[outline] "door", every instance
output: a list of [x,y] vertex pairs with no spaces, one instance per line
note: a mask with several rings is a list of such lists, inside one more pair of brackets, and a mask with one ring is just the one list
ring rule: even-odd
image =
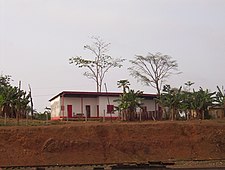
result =
[[91,112],[91,110],[90,105],[86,105],[86,114],[87,118],[90,118]]
[[68,118],[72,118],[72,105],[67,105],[67,110]]
[[97,117],[99,117],[99,105],[97,105]]

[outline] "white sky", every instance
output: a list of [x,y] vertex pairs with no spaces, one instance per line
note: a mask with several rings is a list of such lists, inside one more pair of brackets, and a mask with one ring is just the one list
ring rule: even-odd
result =
[[[172,77],[166,82],[174,87],[180,86],[189,80],[196,83],[194,87],[198,89],[201,86],[215,91],[217,85],[221,86],[225,84],[225,0],[0,0],[0,73],[11,75],[14,80],[13,84],[17,85],[20,79],[23,85],[23,90],[28,90],[28,83],[32,88],[35,108],[39,111],[43,111],[45,107],[49,105],[48,99],[64,90],[89,91],[95,91],[95,83],[83,76],[84,70],[77,68],[69,63],[68,59],[73,56],[80,55],[89,57],[89,53],[83,49],[83,45],[91,43],[90,36],[99,36],[107,42],[111,43],[109,54],[115,58],[120,57],[124,58],[128,60],[133,58],[135,54],[145,55],[149,52],[154,53],[159,52],[170,55],[178,62],[180,71],[183,73]],[[117,87],[117,81],[121,79],[128,79],[132,84],[131,88],[138,90],[144,90],[145,93],[155,93],[154,88],[143,86],[130,76],[126,68],[131,65],[126,61],[123,68],[109,71],[105,80],[109,91],[121,91]]]

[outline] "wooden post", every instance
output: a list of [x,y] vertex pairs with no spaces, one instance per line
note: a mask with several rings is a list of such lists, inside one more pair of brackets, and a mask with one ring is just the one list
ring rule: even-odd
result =
[[[106,93],[108,93],[106,82],[105,84],[104,82]],[[109,96],[107,94],[108,105],[110,105],[110,103]],[[112,123],[112,111],[110,111],[110,117]]]
[[[19,125],[19,118],[21,109],[20,106],[20,102],[19,105],[18,110],[16,110],[16,115],[17,125]],[[21,89],[21,81],[19,81],[19,93]]]
[[33,119],[34,110],[33,107],[33,102],[31,88],[29,83],[28,87],[29,85],[29,92],[30,96],[31,110],[31,119]]
[[85,122],[89,121],[88,120],[87,115],[87,110],[86,108],[85,118]]
[[103,118],[103,122],[105,122],[105,111],[104,109]]

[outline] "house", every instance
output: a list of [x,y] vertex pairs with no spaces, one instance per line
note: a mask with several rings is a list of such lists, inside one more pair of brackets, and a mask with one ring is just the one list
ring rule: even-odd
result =
[[[110,118],[117,118],[119,115],[118,111],[112,111],[115,109],[113,108],[119,104],[113,100],[118,99],[122,93],[110,92],[89,92],[67,91],[63,91],[50,99],[51,107],[51,118],[52,120],[56,120],[64,118],[70,118],[68,119],[80,117],[93,118],[103,118],[101,117]],[[158,105],[157,105],[155,100],[153,100],[158,95],[152,94],[144,94],[142,95],[143,101],[143,106],[146,113],[152,113],[152,114],[158,111]]]
[[210,107],[209,110],[209,116],[214,119],[220,119],[225,117],[225,108],[221,106],[213,106],[215,107]]

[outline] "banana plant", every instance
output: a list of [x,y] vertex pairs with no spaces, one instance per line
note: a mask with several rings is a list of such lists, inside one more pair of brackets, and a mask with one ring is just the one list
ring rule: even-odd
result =
[[[180,98],[182,97],[181,93],[182,87],[178,88],[180,89],[175,88],[171,88],[170,85],[166,85],[163,87],[163,91],[160,96],[157,100],[161,107],[163,107],[165,113],[165,110],[168,110],[169,118],[170,116],[171,120],[175,120],[174,119],[178,112],[181,102],[182,99]],[[167,117],[167,112],[166,115]]]
[[10,77],[6,76],[0,76],[0,112],[6,119],[6,117],[17,118],[18,122],[19,122],[19,117],[25,115],[25,111],[27,111],[27,109],[30,97],[28,93],[28,96],[25,91],[21,90],[20,88],[11,86],[9,80],[10,82]]
[[225,107],[225,92],[223,88],[223,86],[221,90],[219,86],[217,86],[218,92],[216,94],[216,101],[219,106]]
[[200,87],[199,91],[197,91],[193,90],[193,94],[191,95],[193,95],[191,104],[191,108],[195,110],[197,114],[197,117],[203,119],[205,118],[205,114],[207,113],[209,106],[213,106],[213,104],[215,101],[215,96],[216,92],[209,92],[209,90],[208,89],[204,90]]
[[141,96],[143,93],[143,92],[138,90],[138,91],[135,92],[134,90],[128,88],[130,84],[128,80],[121,80],[119,81],[118,82],[118,87],[122,87],[123,89],[123,93],[121,94],[119,99],[113,101],[118,102],[118,106],[116,108],[117,110],[127,117],[128,120],[134,120],[134,116],[137,108],[141,108],[142,103],[142,99]]

